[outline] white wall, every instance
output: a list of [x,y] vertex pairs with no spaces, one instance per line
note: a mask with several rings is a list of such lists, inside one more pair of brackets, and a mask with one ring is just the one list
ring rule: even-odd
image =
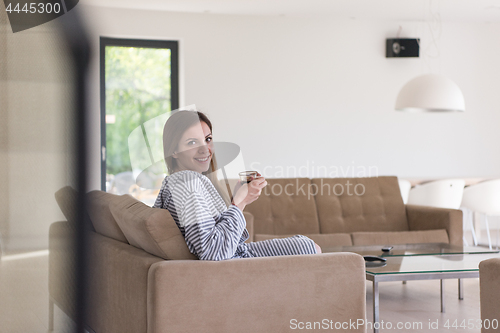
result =
[[[418,59],[385,59],[385,39],[396,35],[399,25],[403,27],[401,37],[421,37],[424,49],[430,46],[431,37],[428,26],[421,22],[337,21],[327,18],[303,18],[190,14],[99,8],[81,5],[92,30],[95,49],[92,84],[92,151],[93,187],[99,188],[99,109],[98,36],[138,38],[173,39],[180,41],[183,97],[184,105],[195,104],[212,118],[215,140],[235,142],[241,146],[247,168],[265,169],[267,177],[296,176],[300,168],[302,176],[318,176],[319,167],[326,167],[329,175],[337,174],[360,175],[370,167],[381,175],[395,175],[414,178],[467,177],[500,177],[500,155],[498,151],[500,115],[499,109],[500,63],[500,24],[443,22],[439,60],[429,58],[436,51],[430,48],[428,56]],[[445,114],[411,114],[394,111],[395,100],[400,87],[412,78],[430,71],[448,76],[462,88],[466,103],[466,112]],[[280,173],[288,167],[289,174]]]

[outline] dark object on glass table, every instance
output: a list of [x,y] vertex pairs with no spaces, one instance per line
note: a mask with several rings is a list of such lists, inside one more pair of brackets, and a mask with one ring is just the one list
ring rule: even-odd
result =
[[386,258],[378,257],[379,256],[367,255],[363,256],[365,262],[386,262]]
[[393,246],[384,246],[381,250],[384,252],[390,252],[393,248]]

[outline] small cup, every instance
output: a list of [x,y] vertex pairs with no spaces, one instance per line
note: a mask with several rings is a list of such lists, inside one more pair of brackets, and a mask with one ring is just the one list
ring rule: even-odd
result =
[[244,183],[249,183],[253,180],[259,177],[257,171],[244,171],[239,173],[239,177],[241,182]]

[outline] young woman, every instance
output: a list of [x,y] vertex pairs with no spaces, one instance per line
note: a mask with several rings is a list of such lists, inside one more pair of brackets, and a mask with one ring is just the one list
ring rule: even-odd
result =
[[164,179],[159,194],[153,207],[168,209],[184,237],[190,251],[202,260],[221,260],[239,258],[322,253],[319,246],[306,236],[298,235],[288,238],[272,239],[258,242],[244,243],[249,237],[244,216],[242,212],[247,204],[257,200],[267,183],[263,176],[246,184],[237,186],[232,202],[221,189],[217,176],[217,165],[212,142],[212,124],[204,113],[193,111],[176,111],[166,122],[163,133],[164,155],[169,175]]

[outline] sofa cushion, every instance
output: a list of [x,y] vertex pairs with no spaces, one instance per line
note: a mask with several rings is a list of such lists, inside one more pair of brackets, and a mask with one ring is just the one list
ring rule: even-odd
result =
[[320,234],[315,200],[310,191],[310,179],[306,178],[277,179],[267,179],[268,185],[263,189],[259,198],[254,202],[246,206],[245,210],[251,213],[254,217],[254,234],[278,235],[293,234]]
[[[73,222],[75,218],[76,209],[77,201],[77,191],[70,186],[65,186],[57,191],[55,194],[55,198],[63,214],[68,222]],[[95,231],[90,218],[87,211],[84,210],[85,217],[85,221],[89,230]]]
[[190,252],[187,246],[184,238],[168,210],[159,208],[152,208],[137,200],[129,195],[123,195],[110,204],[110,209],[129,243],[130,244],[149,253],[164,259],[197,259],[197,257]]
[[446,229],[440,229],[436,230],[409,231],[389,232],[358,232],[352,233],[352,237],[353,245],[357,246],[380,245],[414,244],[419,243],[449,243],[448,235]]
[[[322,248],[325,248],[341,246],[351,246],[352,244],[351,235],[346,233],[339,233],[337,234],[309,234],[303,235],[310,238]],[[254,237],[254,241],[261,241],[269,239],[278,238],[283,238],[295,236],[291,234],[287,235],[274,235],[256,234]]]
[[368,178],[324,178],[312,179],[315,195],[321,233],[350,233],[360,231],[409,231],[405,208],[399,188],[397,177],[370,177]]
[[118,198],[118,196],[113,194],[104,192],[99,190],[95,190],[87,193],[87,210],[96,232],[102,235],[122,242],[127,243],[127,239],[121,230],[110,211],[109,205],[113,200]]

